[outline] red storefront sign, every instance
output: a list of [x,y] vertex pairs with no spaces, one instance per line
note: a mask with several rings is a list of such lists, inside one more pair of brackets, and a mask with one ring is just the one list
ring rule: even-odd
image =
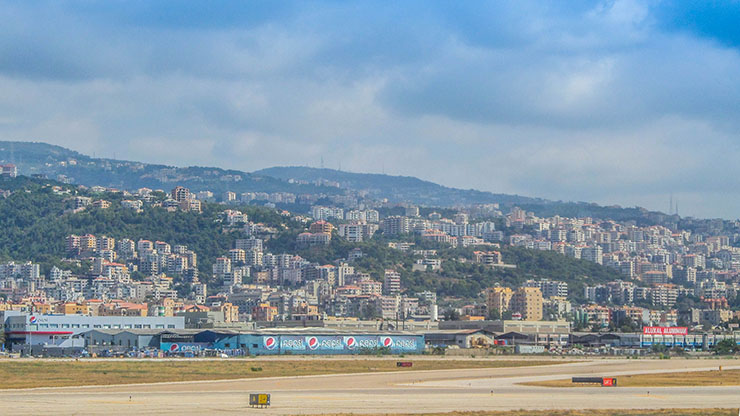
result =
[[647,326],[643,328],[643,334],[646,335],[687,335],[688,331],[688,327],[663,327]]
[[616,387],[616,378],[603,378],[602,381],[602,386],[607,387]]

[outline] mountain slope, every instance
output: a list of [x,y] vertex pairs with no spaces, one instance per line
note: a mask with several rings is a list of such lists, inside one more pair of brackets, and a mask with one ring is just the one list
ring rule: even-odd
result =
[[89,186],[97,185],[130,190],[144,187],[167,190],[177,185],[189,187],[193,191],[209,190],[217,194],[225,191],[242,192],[279,192],[336,194],[340,191],[333,187],[293,184],[280,179],[238,171],[209,167],[178,167],[129,161],[95,158],[59,146],[32,142],[0,142],[0,163],[13,163],[17,165],[19,174],[28,175],[40,174],[52,178],[67,179],[69,182]]
[[406,201],[431,206],[451,206],[457,204],[486,203],[517,204],[535,204],[548,202],[546,200],[515,195],[499,194],[474,190],[466,190],[446,187],[435,183],[408,176],[396,176],[381,174],[356,173],[327,169],[304,167],[291,166],[287,167],[275,167],[263,169],[253,173],[288,180],[292,179],[312,182],[323,180],[339,183],[340,187],[350,189],[367,191],[372,196],[378,198],[387,198],[393,201]]
[[[305,167],[275,167],[251,173],[210,167],[179,167],[91,157],[59,146],[33,142],[0,142],[0,163],[16,163],[20,174],[26,175],[41,174],[53,178],[66,179],[71,182],[88,186],[98,185],[131,190],[142,187],[169,189],[177,185],[187,186],[194,191],[208,190],[218,194],[225,191],[242,192],[278,192],[338,194],[344,191],[334,186],[325,186],[325,181],[338,182],[343,189],[366,192],[374,198],[386,198],[392,202],[406,202],[430,206],[451,206],[459,204],[490,203],[515,204],[539,204],[547,202],[541,199],[445,187],[434,183],[411,177],[372,174],[352,173],[328,169],[317,169]],[[298,179],[300,183],[288,179]]]
[[680,218],[638,208],[606,207],[591,203],[552,201],[521,196],[451,188],[413,177],[358,173],[305,167],[276,167],[260,170],[253,173],[210,167],[179,167],[91,157],[62,147],[44,143],[0,141],[0,163],[16,163],[20,174],[27,175],[41,174],[53,179],[89,186],[97,185],[129,190],[143,187],[168,190],[177,185],[185,186],[196,192],[207,190],[219,196],[226,191],[241,192],[288,192],[296,194],[342,195],[347,190],[365,194],[376,199],[386,199],[391,203],[407,202],[424,206],[441,207],[487,203],[499,203],[506,207],[517,205],[540,216],[589,216],[602,219],[633,220],[641,224],[664,224],[672,227]]

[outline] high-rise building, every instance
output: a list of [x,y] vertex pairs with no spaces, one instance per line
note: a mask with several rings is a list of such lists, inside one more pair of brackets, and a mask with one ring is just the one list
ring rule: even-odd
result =
[[543,300],[542,293],[539,288],[525,287],[521,287],[515,291],[511,299],[510,305],[512,312],[521,314],[522,320],[541,320],[543,315]]
[[540,289],[544,298],[557,297],[568,297],[568,285],[566,282],[558,281],[554,281],[546,279],[543,279],[538,281],[530,280],[525,282],[524,286],[529,287],[535,287]]
[[453,217],[454,223],[460,225],[469,223],[468,222],[468,215],[465,213],[456,213]]
[[513,295],[512,289],[507,287],[494,287],[486,290],[486,303],[489,311],[497,311],[501,314],[510,309],[510,302]]
[[235,193],[231,191],[227,191],[223,193],[223,197],[222,198],[224,202],[232,202],[236,201],[236,193]]
[[385,235],[389,235],[408,234],[410,230],[409,220],[407,217],[395,216],[391,216],[384,219],[382,223],[382,230]]
[[401,278],[400,274],[396,271],[392,270],[385,270],[384,276],[383,291],[385,294],[392,295],[396,295],[400,293],[401,285]]
[[226,257],[218,257],[216,261],[212,267],[213,274],[218,278],[223,278],[227,274],[231,272],[231,260]]
[[175,200],[176,201],[181,202],[190,199],[190,193],[189,189],[181,186],[178,186],[171,190],[171,198]]
[[309,228],[309,232],[314,233],[331,233],[334,228],[332,224],[328,222],[323,220],[319,220],[312,223]]
[[246,253],[244,250],[240,249],[233,249],[229,251],[229,257],[232,263],[246,263]]
[[418,217],[419,215],[419,208],[416,206],[409,206],[405,208],[405,216],[410,217]]
[[17,167],[13,164],[3,164],[5,165],[0,165],[0,175],[14,178],[17,177]]
[[237,239],[235,242],[235,248],[247,251],[253,250],[263,252],[263,240],[255,237],[251,237],[247,239]]
[[603,250],[599,245],[591,247],[584,247],[581,252],[581,259],[589,261],[599,264],[603,264]]

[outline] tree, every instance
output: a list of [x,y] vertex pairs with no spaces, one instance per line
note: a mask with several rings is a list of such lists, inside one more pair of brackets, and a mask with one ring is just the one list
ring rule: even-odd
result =
[[450,308],[445,311],[444,316],[444,320],[447,321],[456,321],[460,319],[460,315],[459,313],[456,309]]
[[619,321],[613,320],[609,323],[609,330],[614,331],[618,330],[618,331],[627,333],[632,332],[636,332],[640,330],[640,325],[633,320],[628,316],[623,316]]
[[740,351],[740,347],[734,339],[725,339],[718,342],[712,347],[713,352],[718,355],[722,355],[733,354]]
[[362,319],[365,320],[372,320],[378,317],[378,313],[375,302],[368,302],[362,306]]
[[659,354],[665,353],[668,351],[668,347],[666,345],[662,344],[656,344],[652,346],[652,351],[655,353],[661,353]]

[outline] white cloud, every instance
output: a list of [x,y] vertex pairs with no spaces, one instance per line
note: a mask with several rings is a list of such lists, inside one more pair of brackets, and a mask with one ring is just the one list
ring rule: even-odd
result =
[[[494,5],[492,10],[410,4],[378,9],[375,4],[322,4],[305,13],[265,14],[242,24],[229,16],[208,16],[200,27],[197,20],[143,23],[117,20],[116,3],[109,13],[83,14],[58,6],[40,14],[33,5],[0,6],[0,14],[11,22],[0,30],[0,52],[11,58],[0,65],[0,135],[7,140],[43,140],[87,153],[179,165],[212,165],[249,170],[278,165],[317,164],[322,156],[328,166],[349,170],[414,175],[448,185],[568,200],[585,200],[662,208],[665,194],[685,195],[684,214],[736,216],[738,169],[735,164],[740,103],[740,58],[736,50],[686,32],[666,32],[655,23],[659,5],[632,0],[574,6],[528,2]],[[717,204],[701,203],[703,192]]]

